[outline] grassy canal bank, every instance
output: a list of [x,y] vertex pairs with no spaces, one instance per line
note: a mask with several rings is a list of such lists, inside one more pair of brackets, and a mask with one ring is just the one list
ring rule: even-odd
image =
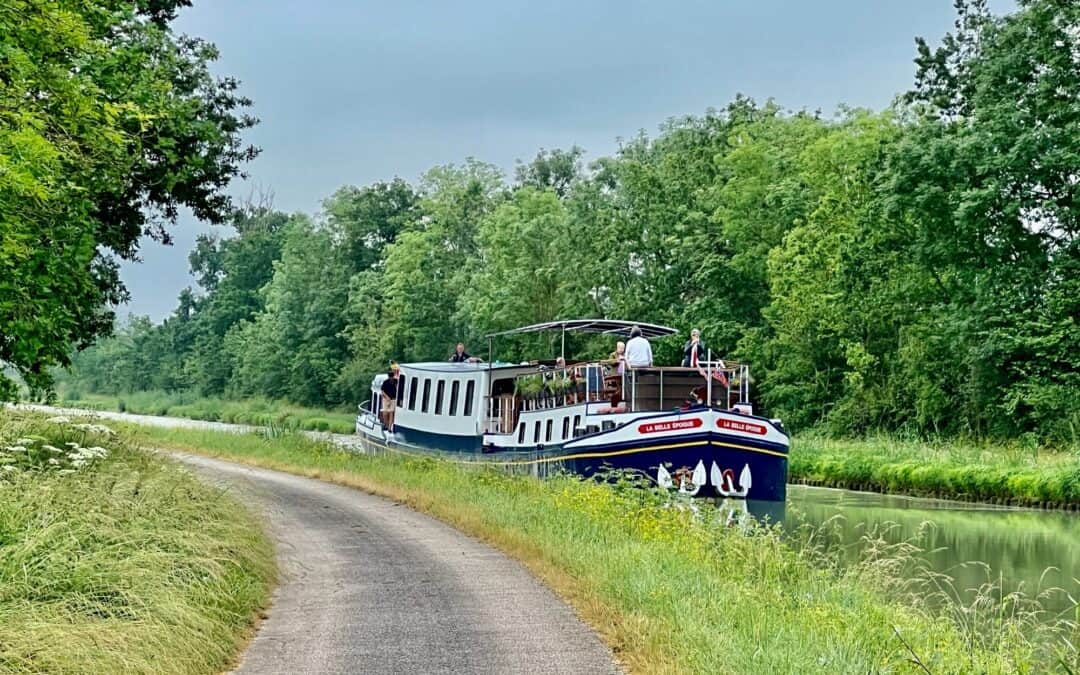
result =
[[[898,494],[1058,508],[1080,508],[1080,450],[1051,450],[998,443],[902,441],[888,436],[855,440],[835,440],[803,433],[793,438],[788,477],[793,482]],[[181,417],[202,420],[352,434],[355,416],[349,412],[314,409],[266,399],[234,401],[160,392],[141,392],[120,397],[68,392],[61,404],[82,408]]]
[[856,564],[842,565],[814,544],[821,533],[806,532],[794,540],[773,529],[730,527],[719,509],[694,509],[650,490],[598,484],[566,477],[542,481],[423,458],[357,455],[292,433],[263,435],[139,427],[130,431],[144,444],[190,451],[319,478],[389,497],[441,519],[519,559],[572,604],[586,621],[594,626],[633,672],[654,673],[870,672],[1019,673],[1040,671],[1052,664],[1077,670],[1076,635],[1073,625],[1049,626],[1020,611],[1010,598],[981,598],[980,603],[1001,603],[997,612],[937,614],[896,571],[906,563],[902,549],[879,546]]
[[270,426],[294,429],[340,433],[353,433],[355,426],[355,414],[351,412],[309,408],[285,402],[261,398],[234,400],[201,397],[187,393],[168,393],[160,391],[148,391],[114,396],[67,391],[62,395],[59,405],[92,410],[112,411],[165,416],[257,426]]
[[228,669],[249,636],[258,610],[266,605],[275,572],[271,542],[262,534],[260,523],[235,500],[195,479],[190,473],[171,462],[134,448],[129,441],[99,424],[82,424],[9,410],[0,410],[0,672],[99,673],[215,673]]
[[1025,448],[1018,445],[902,441],[888,438],[849,441],[803,436],[794,440],[789,463],[789,480],[815,485],[950,499],[1076,510],[1080,505],[1080,451],[1053,450]]

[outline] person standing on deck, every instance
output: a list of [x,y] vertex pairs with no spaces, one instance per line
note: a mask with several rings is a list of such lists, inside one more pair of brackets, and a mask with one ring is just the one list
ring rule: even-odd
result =
[[396,410],[398,377],[399,371],[399,367],[396,363],[392,363],[388,373],[388,377],[382,382],[381,389],[382,406],[381,408],[383,424],[388,433],[394,434],[394,421]]
[[653,364],[653,356],[650,344],[647,339],[643,337],[640,327],[634,326],[630,332],[630,339],[626,345],[626,363],[630,368],[651,367]]
[[690,331],[690,339],[684,344],[684,357],[681,365],[684,367],[697,368],[700,363],[704,361],[707,354],[705,344],[700,338],[700,330],[695,328]]
[[466,352],[464,343],[460,342],[456,344],[455,352],[450,356],[449,362],[462,363],[468,362],[469,363],[477,362],[479,359],[470,355]]

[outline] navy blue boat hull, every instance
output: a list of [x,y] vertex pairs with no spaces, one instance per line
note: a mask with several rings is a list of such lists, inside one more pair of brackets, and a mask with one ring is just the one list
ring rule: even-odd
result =
[[[371,451],[388,450],[438,456],[452,461],[500,465],[516,473],[527,473],[541,477],[564,471],[589,477],[608,470],[625,470],[639,472],[656,481],[661,465],[672,477],[684,472],[691,473],[700,462],[706,471],[707,482],[695,490],[694,497],[731,497],[732,488],[741,493],[739,481],[746,468],[751,484],[746,493],[733,495],[751,500],[781,502],[786,499],[787,455],[785,447],[717,433],[665,438],[662,442],[649,442],[598,444],[585,448],[568,448],[549,446],[526,452],[495,449],[491,452],[481,452],[479,448],[467,443],[451,442],[436,434],[416,432],[399,426],[395,435],[387,440],[360,433]],[[728,474],[727,493],[715,484],[713,464],[719,472]]]

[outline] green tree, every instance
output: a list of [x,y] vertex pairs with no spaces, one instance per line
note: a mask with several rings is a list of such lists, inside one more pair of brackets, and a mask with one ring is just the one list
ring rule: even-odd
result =
[[912,255],[933,273],[937,294],[927,313],[939,326],[921,333],[949,335],[933,360],[943,368],[921,378],[924,394],[936,400],[953,399],[954,429],[971,433],[1008,435],[1036,431],[1040,422],[1056,417],[1077,429],[1080,422],[1075,390],[1080,354],[1075,348],[1075,305],[1061,299],[1074,288],[1068,274],[1074,271],[1080,220],[1080,184],[1076,177],[1080,149],[1080,5],[1059,0],[1021,0],[1018,11],[1003,17],[991,17],[982,1],[958,2],[957,30],[933,50],[923,39],[918,44],[916,88],[905,97],[917,119],[893,160],[890,190],[895,211],[912,232]]
[[[108,307],[127,297],[117,273],[116,257],[135,260],[140,234],[167,240],[166,224],[174,221],[181,206],[190,208],[198,218],[220,223],[231,209],[222,189],[256,151],[241,144],[240,133],[255,121],[240,112],[249,102],[236,94],[236,81],[211,77],[207,64],[218,56],[213,47],[197,39],[173,35],[168,25],[184,2],[127,3],[116,0],[84,3],[10,0],[0,13],[0,235],[0,361],[14,368],[35,389],[49,385],[49,366],[67,363],[73,347],[83,347],[113,328],[113,315]],[[15,392],[10,380],[0,377],[0,395],[10,397]]]

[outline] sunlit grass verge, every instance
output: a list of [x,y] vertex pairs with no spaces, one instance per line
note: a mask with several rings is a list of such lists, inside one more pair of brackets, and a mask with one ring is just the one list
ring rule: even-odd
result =
[[275,571],[272,546],[256,519],[222,490],[203,484],[174,462],[142,452],[98,425],[74,425],[25,413],[0,409],[0,673],[218,673],[228,668],[249,636],[258,611],[266,605]]
[[1017,446],[942,443],[934,444],[885,438],[865,440],[832,440],[803,435],[793,441],[789,464],[789,480],[828,486],[974,501],[1001,502],[1034,506],[1075,508],[1080,506],[1080,452],[1023,449]]
[[877,551],[860,562],[843,568],[811,543],[794,543],[774,529],[727,528],[721,510],[670,505],[657,491],[606,486],[565,476],[543,481],[426,458],[357,455],[295,434],[264,435],[144,428],[136,433],[148,444],[202,453],[333,481],[399,500],[489,542],[517,558],[574,605],[585,620],[597,629],[631,671],[649,673],[857,673],[882,672],[985,673],[1031,672],[1051,658],[1075,664],[1076,655],[1063,640],[1064,632],[1051,634],[1030,613],[1001,611],[992,622],[961,621],[930,609],[928,604],[906,604],[889,600],[903,586],[895,566],[907,564],[901,554],[895,561]]
[[205,398],[189,392],[168,393],[160,391],[137,392],[116,396],[86,393],[72,390],[64,392],[59,404],[79,408],[153,415],[163,415],[209,421],[342,433],[352,433],[355,428],[355,415],[351,413],[304,407],[289,403],[259,397],[239,400],[230,400],[211,397]]

